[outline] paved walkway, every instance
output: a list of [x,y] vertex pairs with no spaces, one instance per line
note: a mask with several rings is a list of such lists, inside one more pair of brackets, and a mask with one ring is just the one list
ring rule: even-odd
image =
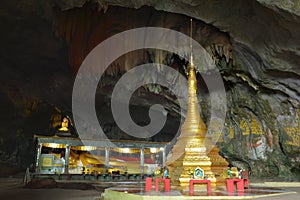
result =
[[254,183],[251,185],[260,186],[277,187],[286,190],[294,192],[298,192],[293,194],[288,194],[272,196],[266,197],[258,198],[258,200],[298,200],[298,199],[300,200],[300,182],[266,182],[264,183]]
[[294,194],[288,194],[273,196],[259,198],[256,200],[299,200],[300,198],[300,187],[294,187],[290,188],[283,188],[290,191],[298,192]]
[[[49,189],[27,189],[21,188],[22,184],[20,180],[14,179],[0,179],[0,200],[8,200],[12,199],[17,200],[73,200],[99,200],[101,195],[101,191],[91,190],[62,189],[57,188]],[[270,182],[263,184],[255,184],[255,186],[267,186],[278,187],[289,191],[298,192],[291,194],[278,195],[266,197],[256,198],[258,200],[296,200],[300,199],[300,183],[279,183]]]

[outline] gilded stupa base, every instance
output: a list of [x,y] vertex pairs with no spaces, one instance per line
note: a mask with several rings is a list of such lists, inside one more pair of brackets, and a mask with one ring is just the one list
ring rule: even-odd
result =
[[[188,190],[189,184],[190,179],[194,178],[194,172],[197,167],[200,167],[204,172],[204,178],[205,178],[211,181],[211,187],[214,189],[219,189],[226,186],[227,171],[228,167],[228,163],[223,157],[219,155],[219,149],[214,145],[209,137],[195,136],[188,135],[191,131],[187,129],[183,129],[182,132],[186,137],[179,136],[177,143],[174,146],[171,158],[168,160],[167,164],[170,169],[172,178],[173,179],[178,180],[171,183],[179,186],[181,190]],[[175,161],[176,157],[179,158],[175,162],[171,162],[173,157]],[[204,128],[199,129],[204,132],[207,130]]]
[[[177,185],[179,186],[179,189],[185,191],[189,189],[189,181],[194,178],[194,172],[197,167],[200,167],[204,172],[204,177],[211,181],[211,185],[212,189],[220,189],[226,187],[226,182],[228,163],[225,159],[218,154],[218,150],[215,146],[209,153],[206,152],[207,148],[202,146],[202,147],[198,146],[200,147],[185,148],[185,152],[182,158],[168,166],[173,171],[171,177],[178,180],[177,184],[174,182]],[[175,175],[176,172],[181,174]]]

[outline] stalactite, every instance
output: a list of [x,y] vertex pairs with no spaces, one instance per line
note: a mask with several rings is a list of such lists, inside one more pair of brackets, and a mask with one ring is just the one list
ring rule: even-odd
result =
[[[184,25],[184,21],[189,22],[188,18],[169,13],[160,12],[150,8],[144,8],[144,10],[136,10],[112,7],[105,12],[95,10],[91,4],[85,4],[82,8],[65,11],[57,11],[57,17],[53,25],[54,31],[57,35],[64,38],[69,48],[69,62],[73,69],[74,73],[76,73],[86,55],[97,45],[104,40],[113,35],[128,29],[144,26],[157,26],[181,30],[183,33],[187,33],[189,29]],[[221,57],[224,55],[229,62],[231,52],[230,54],[229,50],[231,45],[228,37],[226,33],[221,33],[216,29],[199,21],[195,21],[195,26],[198,27],[199,31],[195,32],[195,39],[199,41],[200,43],[205,41],[205,46],[213,46],[212,51],[212,58],[217,61],[219,55]],[[137,64],[145,63],[151,60],[157,63],[166,64],[171,63],[172,54],[159,50],[146,50],[152,52],[148,54],[144,51],[140,53],[130,52],[124,56],[120,62],[121,71],[127,71]],[[189,52],[188,45],[181,47],[183,52]],[[150,22],[148,17],[139,17],[141,14],[152,16]],[[114,69],[113,75],[117,72]],[[114,14],[118,12],[118,16]],[[177,27],[173,26],[177,23]],[[208,36],[209,40],[206,39]]]

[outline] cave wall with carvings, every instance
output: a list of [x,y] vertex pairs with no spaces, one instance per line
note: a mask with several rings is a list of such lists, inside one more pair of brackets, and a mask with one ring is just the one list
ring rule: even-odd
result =
[[[72,116],[72,87],[78,69],[87,54],[99,43],[116,34],[129,29],[148,26],[163,27],[189,34],[189,17],[194,18],[193,38],[209,52],[223,78],[227,96],[227,113],[225,126],[218,144],[222,154],[232,165],[249,169],[254,177],[284,177],[289,180],[300,179],[300,126],[299,93],[300,77],[299,71],[300,57],[300,30],[299,1],[293,1],[293,5],[269,1],[203,1],[123,1],[119,0],[101,1],[71,0],[41,2],[34,0],[17,2],[5,0],[3,4],[5,9],[0,10],[2,31],[1,42],[5,48],[1,48],[0,98],[1,104],[0,155],[0,166],[25,167],[32,163],[34,151],[33,134],[53,135],[62,115]],[[115,139],[133,139],[118,128],[113,119],[110,109],[110,98],[113,87],[121,76],[138,64],[156,61],[172,67],[185,76],[188,62],[171,53],[159,50],[148,49],[130,52],[114,61],[106,71],[98,86],[96,97],[96,106],[99,122],[108,136]],[[176,99],[168,89],[155,85],[146,85],[136,92],[131,101],[132,118],[137,124],[144,125],[148,123],[147,111],[152,104],[160,103],[169,111],[167,123],[160,133],[146,140],[157,141],[170,141],[178,129],[180,108]],[[202,77],[198,74],[199,97],[202,117],[207,124],[210,117],[209,94]],[[203,73],[210,73],[202,66],[197,66],[197,71]]]

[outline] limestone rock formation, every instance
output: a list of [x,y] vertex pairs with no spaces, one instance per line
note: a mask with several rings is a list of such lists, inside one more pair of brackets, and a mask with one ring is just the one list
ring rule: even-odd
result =
[[[195,29],[192,37],[203,46],[214,60],[223,79],[227,95],[227,113],[225,126],[218,144],[221,154],[234,166],[248,169],[253,176],[282,177],[289,180],[299,179],[300,159],[299,155],[300,147],[300,116],[299,112],[300,92],[299,52],[300,30],[299,1],[269,1],[265,0],[253,1],[218,0],[206,1],[169,0],[159,1],[145,0],[141,1],[109,0],[75,1],[71,0],[27,1],[4,0],[0,12],[2,30],[1,37],[0,100],[1,117],[0,142],[1,165],[10,165],[26,167],[32,162],[34,149],[32,139],[33,133],[52,134],[54,116],[64,113],[72,116],[72,87],[76,73],[86,55],[100,42],[115,34],[132,28],[148,26],[165,27],[188,34],[188,18],[195,18]],[[175,55],[166,52],[151,49],[131,52],[121,57],[112,64],[99,84],[96,96],[97,101],[96,105],[100,123],[109,137],[131,139],[115,125],[110,110],[110,95],[115,84],[120,77],[134,66],[151,61],[157,61],[171,66],[185,76],[187,62]],[[165,88],[155,85],[147,85],[137,91],[131,102],[132,119],[141,125],[149,124],[148,107],[154,103],[162,103],[168,111],[168,119],[166,125],[161,132],[148,140],[155,141],[170,141],[178,129],[180,121],[180,108],[173,94]],[[201,76],[197,76],[199,92],[198,96],[204,122],[208,123],[210,119],[210,104],[209,93]],[[205,74],[210,72],[201,66],[197,66],[197,71]]]

